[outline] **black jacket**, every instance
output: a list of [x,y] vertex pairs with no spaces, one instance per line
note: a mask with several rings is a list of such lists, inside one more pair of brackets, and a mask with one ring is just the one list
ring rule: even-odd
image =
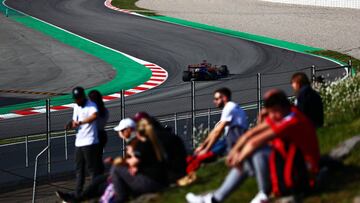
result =
[[309,86],[304,86],[306,87],[302,87],[297,98],[297,105],[298,109],[306,115],[312,122],[316,128],[322,127],[324,122],[323,103],[321,98],[319,94]]

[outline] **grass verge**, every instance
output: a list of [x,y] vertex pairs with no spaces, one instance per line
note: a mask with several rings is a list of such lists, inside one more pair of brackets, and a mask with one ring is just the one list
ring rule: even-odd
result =
[[345,63],[349,63],[347,62],[351,59],[353,67],[357,74],[360,70],[360,60],[348,55],[340,53],[335,51],[327,50],[323,50],[319,51],[315,51],[310,53],[318,55],[332,58]]

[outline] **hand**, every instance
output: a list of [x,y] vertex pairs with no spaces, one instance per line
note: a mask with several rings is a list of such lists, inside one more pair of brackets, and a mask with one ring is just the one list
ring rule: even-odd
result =
[[103,162],[105,163],[103,164],[111,165],[113,162],[113,158],[112,157],[108,157],[106,158],[105,158]]
[[128,170],[130,174],[130,175],[135,176],[138,171],[138,168],[136,167],[129,167]]
[[266,117],[267,117],[268,113],[267,109],[266,108],[262,108],[258,116],[257,122],[258,124],[263,122]]
[[113,161],[113,165],[116,166],[120,166],[126,164],[125,160],[121,157],[116,157]]
[[200,151],[196,154],[199,155],[203,155],[207,153],[208,153],[209,150],[208,149],[204,149]]
[[203,144],[199,144],[201,145],[195,149],[194,154],[199,154],[203,149],[204,151],[204,145]]
[[229,167],[233,167],[237,165],[239,162],[238,157],[239,159],[239,152],[238,152],[235,150],[231,150],[228,155],[226,159],[226,163]]
[[68,130],[72,129],[73,127],[73,121],[69,121],[65,126],[65,129]]
[[137,158],[133,156],[130,157],[126,159],[126,163],[131,167],[135,167],[139,164],[140,160]]
[[81,125],[81,121],[74,121],[73,124],[73,128],[77,128]]

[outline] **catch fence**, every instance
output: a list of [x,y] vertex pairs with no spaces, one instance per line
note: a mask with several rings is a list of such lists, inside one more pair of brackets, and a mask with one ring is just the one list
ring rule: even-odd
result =
[[[137,112],[146,111],[155,117],[165,126],[172,129],[174,133],[182,138],[189,152],[199,143],[201,135],[212,129],[220,118],[221,110],[214,108],[212,103],[214,90],[224,86],[231,88],[233,95],[233,100],[239,103],[247,113],[250,123],[256,123],[256,116],[261,108],[263,94],[268,90],[274,88],[283,89],[290,97],[292,93],[290,82],[291,75],[300,71],[305,72],[316,86],[320,83],[325,83],[348,77],[352,71],[351,62],[347,66],[329,67],[321,67],[313,66],[299,69],[295,71],[276,71],[268,73],[231,75],[227,78],[216,81],[192,81],[178,85],[160,87],[153,90],[129,97],[125,97],[125,90],[119,90],[120,98],[106,104],[110,111],[110,118],[106,129],[109,140],[103,156],[118,156],[123,154],[124,144],[112,129],[122,118],[131,117]],[[43,113],[32,117],[31,121],[26,117],[14,119],[8,119],[0,121],[1,132],[9,132],[9,134],[2,134],[0,150],[1,154],[0,181],[0,188],[24,181],[33,181],[34,187],[34,200],[35,200],[37,177],[51,177],[74,170],[73,166],[75,131],[64,131],[64,126],[71,118],[72,110],[52,111],[52,100],[38,101],[46,107]],[[159,94],[159,100],[153,101],[152,95]]]

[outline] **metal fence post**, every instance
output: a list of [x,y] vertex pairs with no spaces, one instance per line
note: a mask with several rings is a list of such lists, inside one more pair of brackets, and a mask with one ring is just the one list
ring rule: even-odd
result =
[[350,76],[351,78],[353,76],[353,72],[352,68],[353,70],[352,66],[352,62],[351,57],[348,62],[348,69],[347,67],[348,73]]
[[[120,106],[121,114],[120,116],[121,120],[125,118],[125,92],[126,91],[122,90],[120,92]],[[125,157],[125,141],[123,138],[122,143],[122,156]]]
[[48,149],[47,154],[47,164],[48,168],[47,170],[49,175],[51,172],[51,139],[51,125],[50,108],[50,99],[47,99],[46,102],[46,131],[47,139],[46,137]]
[[211,108],[208,108],[207,116],[208,122],[207,123],[208,129],[210,132],[211,126]]
[[261,93],[261,73],[257,73],[257,102],[258,114],[260,114],[261,110],[261,98],[262,100]]
[[178,134],[178,130],[177,125],[178,115],[176,112],[174,115],[174,132],[177,136]]
[[7,7],[5,11],[5,16],[8,17],[9,16],[9,12]]
[[195,113],[195,81],[193,80],[191,80],[191,111],[192,127],[191,133],[192,137],[192,145],[194,149],[195,147],[195,133],[196,129],[195,131],[196,126],[195,121],[196,118],[194,117],[196,116]]
[[121,119],[124,119],[125,117],[125,91],[123,90],[122,89],[120,94],[121,96],[121,102],[120,100],[121,104]]
[[311,68],[311,82],[314,83],[316,79],[316,69],[315,65],[312,65]]
[[25,164],[27,168],[29,165],[29,158],[28,154],[29,156],[28,149],[28,137],[26,134],[25,139],[25,161],[26,163]]
[[68,146],[67,139],[67,130],[65,129],[64,139],[65,149],[65,160],[68,160],[68,147],[67,144]]

